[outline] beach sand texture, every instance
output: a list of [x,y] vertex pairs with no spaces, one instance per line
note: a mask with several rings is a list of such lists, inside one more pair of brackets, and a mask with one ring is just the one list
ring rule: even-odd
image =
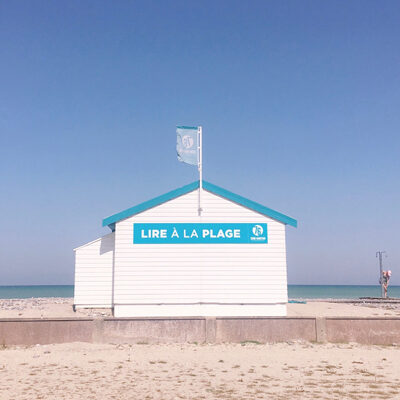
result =
[[400,346],[362,346],[354,344],[318,344],[297,342],[295,343],[261,344],[249,343],[212,345],[204,344],[166,345],[150,345],[146,344],[124,345],[75,343],[37,346],[26,348],[1,348],[0,353],[0,400],[49,399],[148,399],[249,399],[400,399]]
[[[72,310],[73,298],[33,298],[31,299],[0,299],[0,318],[55,318],[68,317],[75,318],[96,317],[100,318],[111,316],[110,310],[104,309],[79,309],[75,312]],[[400,304],[379,304],[359,305],[321,301],[310,301],[305,304],[296,304],[292,303],[288,304],[288,316],[319,317],[333,317],[337,316],[358,317],[400,317]]]
[[[130,345],[73,343],[25,347],[19,346],[8,347],[0,345],[0,400],[51,399],[195,399],[400,399],[400,346],[364,346],[356,344],[320,344],[305,342],[262,344],[248,342],[240,344],[175,344],[151,345],[146,343]],[[109,310],[84,310],[72,311],[72,299],[44,299],[0,300],[0,318],[17,318],[88,317],[102,318],[110,315]],[[288,304],[288,316],[312,316],[317,317],[340,316],[372,317],[377,316],[400,316],[400,311],[396,305],[380,305],[371,307],[349,304],[312,301],[305,304]]]

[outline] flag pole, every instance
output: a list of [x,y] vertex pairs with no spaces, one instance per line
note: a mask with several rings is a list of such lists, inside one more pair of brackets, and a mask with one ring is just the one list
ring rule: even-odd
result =
[[202,212],[201,203],[201,196],[203,183],[202,185],[202,128],[200,125],[198,128],[198,161],[199,181],[198,204],[198,214],[200,217]]

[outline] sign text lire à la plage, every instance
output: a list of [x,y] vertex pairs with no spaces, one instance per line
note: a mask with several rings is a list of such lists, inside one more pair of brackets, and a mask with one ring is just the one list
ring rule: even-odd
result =
[[220,244],[231,243],[254,244],[264,244],[268,243],[267,228],[267,223],[133,223],[133,244],[164,244],[205,243],[213,243]]

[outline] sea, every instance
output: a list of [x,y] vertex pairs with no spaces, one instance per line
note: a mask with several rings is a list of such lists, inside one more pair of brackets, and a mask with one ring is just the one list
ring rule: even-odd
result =
[[[381,288],[377,285],[288,285],[288,299],[357,299],[361,297],[381,297]],[[51,297],[68,298],[74,295],[74,285],[35,285],[33,286],[0,286],[0,299],[46,298]],[[388,293],[388,297],[395,298],[400,298],[400,286],[389,286]]]

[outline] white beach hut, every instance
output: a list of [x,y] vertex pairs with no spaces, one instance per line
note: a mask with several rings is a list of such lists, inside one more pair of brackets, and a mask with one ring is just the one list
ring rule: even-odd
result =
[[103,220],[103,225],[111,228],[111,233],[75,249],[75,284],[74,307],[91,308],[99,307],[112,308],[115,317],[192,316],[285,316],[287,300],[287,276],[285,234],[285,225],[297,226],[296,220],[203,180],[201,216],[198,212],[199,181],[192,183],[116,214]]

